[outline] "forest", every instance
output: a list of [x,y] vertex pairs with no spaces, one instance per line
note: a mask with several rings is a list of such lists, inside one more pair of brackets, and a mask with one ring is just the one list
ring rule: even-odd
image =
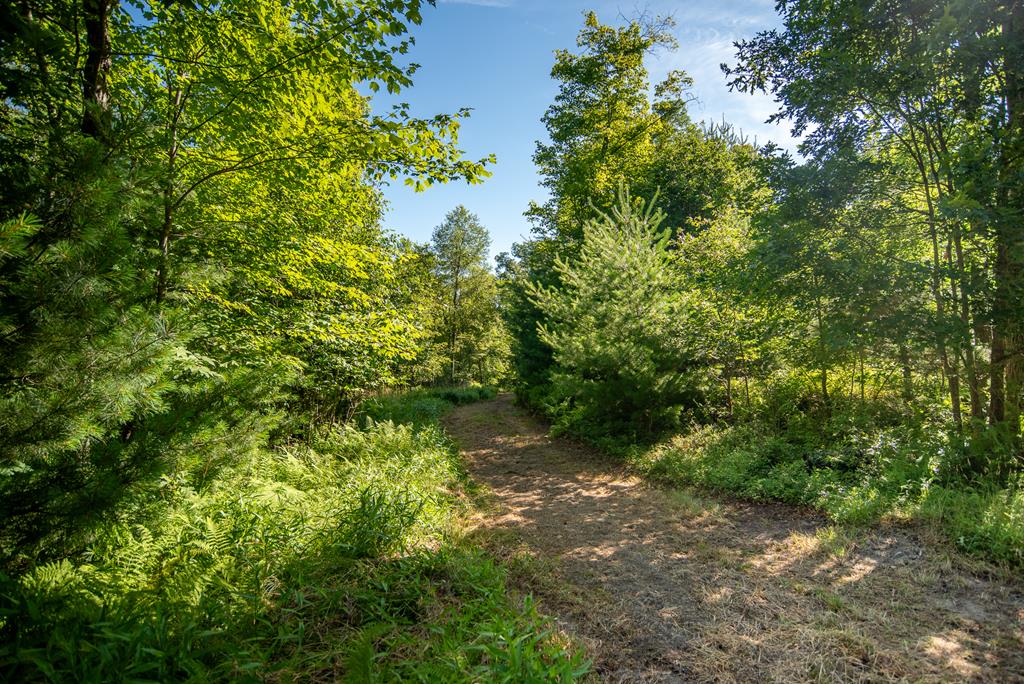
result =
[[[13,0],[0,5],[0,675],[4,681],[862,681],[1024,678],[1021,572],[1024,568],[1024,14],[1022,0],[778,0],[779,25],[737,42],[721,76],[735,93],[768,93],[800,142],[798,154],[694,114],[694,80],[682,69],[653,80],[650,60],[678,49],[676,22],[651,15],[578,17],[578,39],[550,56],[554,91],[532,159],[543,186],[525,212],[531,233],[491,261],[492,236],[473,209],[456,205],[423,244],[384,228],[386,187],[486,183],[502,160],[467,156],[458,139],[473,112],[461,107],[423,119],[406,103],[376,108],[375,97],[400,98],[415,84],[416,28],[437,18],[434,0]],[[644,502],[671,496],[686,519],[744,509],[819,527],[814,543],[841,563],[887,534],[944,559],[926,580],[1000,596],[984,628],[1006,631],[969,642],[989,670],[978,670],[897,636],[857,636],[869,657],[821,649],[812,665],[738,650],[719,671],[696,659],[664,676],[616,674],[583,617],[591,590],[522,532],[495,527],[508,475],[527,477],[510,433],[470,447],[487,430],[523,428],[539,420],[538,444],[571,444],[641,483]],[[837,586],[802,591],[836,619],[877,623]],[[941,615],[935,591],[911,606],[922,615]],[[772,546],[755,527],[737,543]],[[831,623],[814,633],[834,645],[839,627]],[[691,656],[734,652],[718,643]]]

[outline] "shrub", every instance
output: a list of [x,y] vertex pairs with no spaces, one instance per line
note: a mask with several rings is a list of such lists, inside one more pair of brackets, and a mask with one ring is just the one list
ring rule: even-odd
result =
[[981,489],[933,487],[923,496],[915,512],[921,518],[929,521],[944,531],[957,546],[967,552],[1005,562],[1024,569],[1024,491],[1019,480],[1004,488]]

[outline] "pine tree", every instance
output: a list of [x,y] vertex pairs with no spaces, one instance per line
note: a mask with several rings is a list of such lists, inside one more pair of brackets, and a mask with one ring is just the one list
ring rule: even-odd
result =
[[539,337],[552,348],[557,369],[552,379],[563,394],[610,429],[609,420],[635,432],[648,432],[672,422],[682,406],[696,406],[702,393],[698,373],[701,352],[686,323],[693,309],[673,284],[668,231],[659,229],[663,218],[653,202],[634,204],[626,191],[621,191],[616,207],[585,224],[580,252],[576,259],[555,261],[562,287],[530,286],[531,298],[546,316]]

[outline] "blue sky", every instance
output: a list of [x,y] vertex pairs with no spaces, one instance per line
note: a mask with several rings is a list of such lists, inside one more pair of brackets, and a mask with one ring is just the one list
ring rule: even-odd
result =
[[[644,12],[675,17],[675,31],[680,47],[676,52],[656,55],[647,64],[654,82],[673,69],[684,69],[694,78],[697,101],[689,106],[693,119],[727,120],[761,143],[771,139],[789,150],[796,147],[787,127],[763,123],[776,107],[769,97],[730,93],[718,65],[733,61],[733,42],[778,25],[773,0],[653,0],[637,4],[602,0],[439,0],[435,8],[425,7],[423,24],[412,31],[417,41],[408,58],[422,65],[415,78],[415,85],[396,99],[410,104],[413,113],[423,117],[467,107],[475,109],[460,131],[460,146],[471,159],[496,154],[493,176],[477,187],[455,182],[418,193],[398,182],[384,189],[390,206],[384,226],[424,243],[448,211],[461,203],[477,215],[492,234],[492,256],[529,235],[529,226],[522,215],[531,200],[543,201],[546,197],[531,160],[536,141],[547,137],[540,119],[556,93],[556,84],[549,78],[555,48],[574,49],[584,10],[593,9],[606,24]],[[378,104],[383,109],[389,106],[382,99]]]

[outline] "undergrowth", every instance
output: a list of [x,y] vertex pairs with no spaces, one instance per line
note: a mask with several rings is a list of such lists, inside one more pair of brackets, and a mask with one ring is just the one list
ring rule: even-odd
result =
[[672,485],[696,485],[761,501],[773,500],[819,508],[837,523],[870,524],[885,519],[909,520],[937,529],[962,550],[986,559],[1024,569],[1024,490],[1019,479],[1002,486],[982,482],[966,483],[955,472],[958,451],[947,435],[902,426],[851,435],[848,439],[824,445],[804,443],[756,425],[702,426],[646,449],[632,449],[629,461],[634,467],[654,479]]
[[376,420],[388,419],[396,422],[418,426],[436,423],[442,415],[452,407],[494,398],[498,394],[494,388],[483,386],[424,388],[382,393],[363,402],[360,413],[365,418]]
[[464,505],[457,493],[463,483],[457,454],[435,421],[448,406],[483,396],[480,390],[434,390],[374,400],[367,408],[363,427],[338,426],[305,445],[266,450],[226,471],[200,492],[171,480],[164,484],[156,516],[136,524],[104,527],[84,555],[30,568],[17,577],[0,577],[0,679],[67,681],[571,681],[586,669],[581,657],[527,601],[515,601],[506,590],[506,570],[455,534]]

